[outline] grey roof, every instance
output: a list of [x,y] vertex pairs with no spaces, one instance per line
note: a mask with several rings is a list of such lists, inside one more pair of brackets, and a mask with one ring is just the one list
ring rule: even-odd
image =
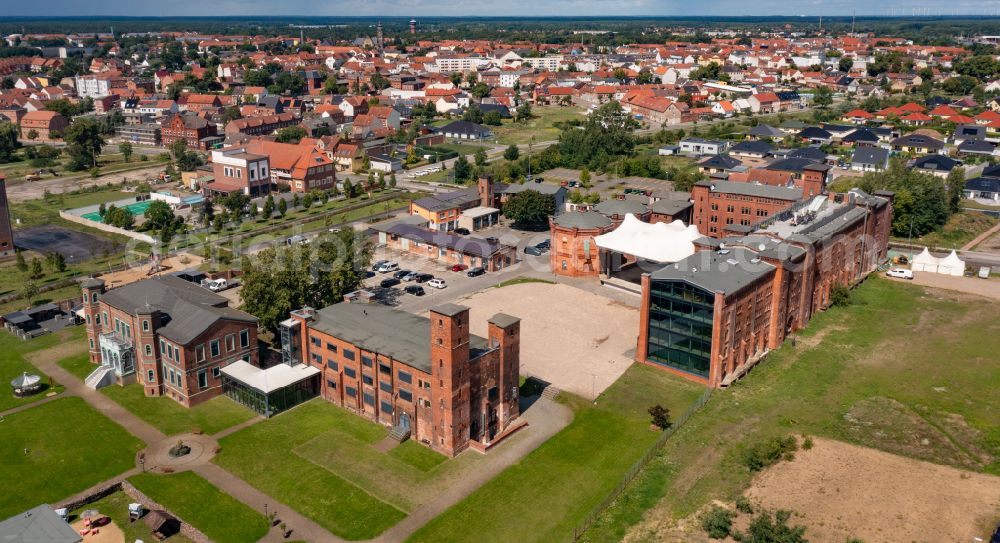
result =
[[161,312],[170,316],[170,322],[158,329],[158,333],[167,339],[184,345],[194,340],[221,319],[257,323],[257,318],[247,313],[228,307],[228,300],[200,286],[171,275],[165,275],[139,281],[108,291],[101,299],[109,305],[133,315],[143,313]]
[[464,254],[486,258],[490,257],[506,247],[506,246],[480,238],[468,236],[460,236],[446,232],[434,231],[400,222],[398,222],[384,228],[385,233],[437,247],[443,247],[458,251]]
[[786,242],[774,237],[757,234],[748,234],[750,235],[726,237],[720,240],[721,246],[730,247],[741,246],[751,250],[760,256],[788,263],[799,260],[807,252],[803,248]]
[[787,153],[786,158],[789,159],[803,159],[815,162],[825,161],[827,153],[818,147],[814,146],[808,146],[792,150]]
[[740,153],[747,154],[758,154],[765,155],[773,150],[774,146],[769,142],[765,140],[747,140],[739,143],[730,148],[730,154],[736,154]]
[[452,317],[456,316],[470,309],[468,307],[453,303],[443,303],[431,308],[431,311],[437,313]]
[[854,150],[851,161],[852,163],[861,164],[869,164],[879,166],[886,166],[889,156],[889,150],[876,147],[859,147]]
[[929,170],[950,171],[957,166],[961,165],[961,162],[952,159],[944,155],[935,154],[918,157],[913,163],[914,168]]
[[743,195],[747,196],[764,197],[790,201],[799,201],[802,197],[802,188],[773,186],[754,183],[722,181],[714,180],[711,181],[699,181],[696,185],[713,187],[713,192]]
[[712,292],[718,292],[724,295],[735,293],[775,270],[774,266],[759,259],[754,252],[743,248],[735,248],[715,251],[700,251],[678,262],[655,271],[651,275],[651,280],[683,281]]
[[828,140],[832,138],[832,134],[828,131],[818,127],[810,126],[799,132],[797,136],[804,139],[817,139]]
[[790,157],[773,162],[765,167],[766,170],[776,171],[797,172],[801,172],[805,167],[815,163],[815,161],[808,158]]
[[697,165],[704,168],[715,168],[729,170],[734,169],[743,165],[741,161],[726,154],[721,154],[708,157],[698,162]]
[[860,128],[847,135],[842,139],[842,142],[878,142],[878,136],[873,132],[867,128]]
[[595,205],[594,210],[605,215],[612,216],[623,216],[629,213],[640,215],[648,211],[647,206],[639,202],[632,200],[624,200],[612,199],[603,201]]
[[560,185],[549,183],[537,182],[533,183],[527,182],[522,184],[512,184],[506,187],[498,188],[496,192],[503,194],[514,194],[530,190],[538,192],[542,194],[550,195],[554,195],[562,191],[566,191],[566,188]]
[[[426,373],[431,373],[430,342],[430,319],[378,304],[354,304],[345,302],[332,305],[315,312],[310,327],[353,344],[364,350],[389,356],[395,360]],[[479,336],[470,335],[470,350],[474,352],[486,350],[487,340]]]
[[965,190],[980,192],[985,192],[1000,193],[1000,179],[996,178],[991,178],[980,177],[976,178],[970,179],[965,182]]
[[584,211],[586,212],[575,211],[561,214],[555,218],[555,223],[559,226],[567,228],[594,229],[606,228],[612,224],[611,220],[603,214],[593,211]]
[[898,147],[921,147],[931,149],[941,149],[944,147],[944,143],[932,137],[920,134],[908,134],[895,139],[892,143],[893,146]]
[[102,279],[96,278],[91,277],[83,280],[79,283],[82,288],[99,288],[105,285],[105,283]]
[[0,522],[0,541],[7,543],[77,543],[82,541],[82,537],[65,521],[58,516],[50,505],[42,504],[23,513],[11,517]]
[[751,128],[748,132],[749,135],[757,137],[784,137],[785,134],[779,129],[766,124],[759,124]]
[[808,125],[802,121],[794,119],[789,119],[779,124],[779,128],[791,130],[793,129],[800,130],[806,127]]
[[958,146],[958,152],[963,153],[968,153],[991,154],[994,150],[993,144],[985,140],[965,140]]
[[449,134],[453,133],[470,135],[478,137],[484,137],[493,133],[489,128],[478,124],[466,121],[455,121],[439,129],[442,133]]
[[474,187],[441,194],[436,194],[415,200],[413,204],[429,211],[443,211],[472,204],[480,200],[477,188]]
[[506,328],[513,325],[518,323],[522,319],[515,317],[502,313],[497,313],[487,321],[501,328]]
[[692,202],[685,200],[676,200],[660,199],[653,203],[650,208],[653,213],[668,215],[675,215],[693,206]]

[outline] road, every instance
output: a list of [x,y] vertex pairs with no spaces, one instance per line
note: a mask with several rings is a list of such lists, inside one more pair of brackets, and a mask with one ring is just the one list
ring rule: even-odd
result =
[[8,185],[6,190],[8,198],[11,202],[20,202],[43,198],[46,191],[56,194],[98,185],[116,184],[126,181],[153,181],[164,169],[164,164],[160,163],[119,173],[111,173],[92,178],[88,176],[68,178],[64,177],[40,180]]

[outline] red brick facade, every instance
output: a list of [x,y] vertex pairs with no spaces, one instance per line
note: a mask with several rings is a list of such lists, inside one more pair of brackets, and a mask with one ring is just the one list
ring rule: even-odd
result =
[[7,199],[4,176],[0,173],[0,258],[9,257],[15,255],[15,248],[10,220],[8,199]]
[[757,196],[715,190],[715,186],[707,182],[701,182],[694,185],[691,192],[694,205],[692,215],[692,222],[704,236],[719,238],[726,236],[726,227],[734,224],[748,227],[785,210],[801,198],[801,191],[788,190],[786,196],[777,197]]

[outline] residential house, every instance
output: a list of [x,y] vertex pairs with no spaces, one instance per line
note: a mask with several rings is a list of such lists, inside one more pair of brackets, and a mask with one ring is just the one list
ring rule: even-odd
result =
[[882,171],[887,167],[889,159],[889,150],[877,147],[858,147],[853,152],[850,165],[850,170],[867,172],[876,171]]
[[[41,110],[39,111],[28,111],[21,119],[21,137],[38,141],[52,141],[50,140],[61,138],[63,132],[70,124],[68,120],[60,114],[53,111]],[[35,138],[30,138],[34,133],[38,133]]]

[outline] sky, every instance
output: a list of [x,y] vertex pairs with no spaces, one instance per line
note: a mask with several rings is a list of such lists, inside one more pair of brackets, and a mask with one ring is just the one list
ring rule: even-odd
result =
[[793,15],[834,15],[849,16],[853,10],[858,15],[905,15],[1000,14],[1000,0],[702,0],[544,0],[375,0],[48,0],[44,2],[30,2],[15,0],[0,0],[0,11],[11,16],[107,16],[244,16],[248,15],[389,16],[413,17],[428,16],[533,16],[640,16]]

